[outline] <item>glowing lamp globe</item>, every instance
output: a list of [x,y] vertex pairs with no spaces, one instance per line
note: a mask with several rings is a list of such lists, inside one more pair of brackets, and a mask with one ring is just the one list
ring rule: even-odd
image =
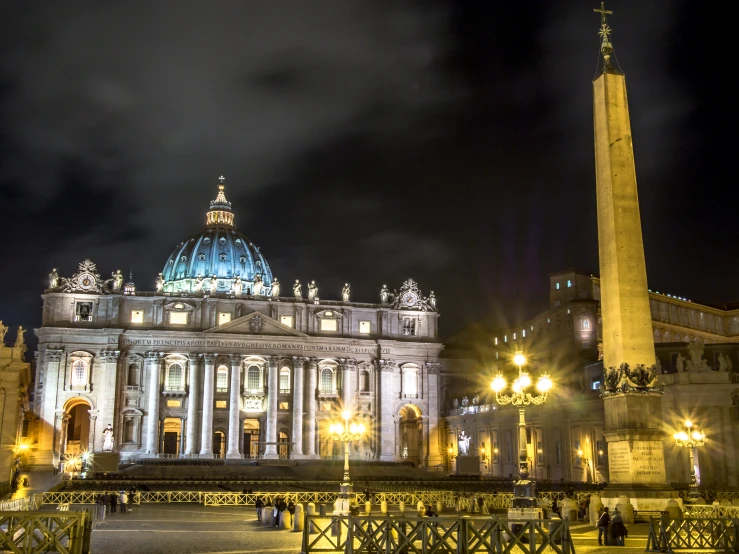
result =
[[513,361],[515,365],[520,366],[524,365],[526,362],[526,358],[521,352],[517,352],[514,356]]
[[491,382],[491,387],[496,393],[502,391],[506,386],[506,382],[504,378],[500,373],[494,379],[492,383]]
[[694,431],[692,434],[692,438],[695,440],[702,440],[704,437],[705,436],[701,433],[697,431]]
[[543,375],[538,379],[536,387],[540,392],[544,393],[549,391],[552,387],[552,382],[548,375]]
[[690,420],[686,420],[685,422],[685,426],[689,428],[692,427],[693,424],[692,423]]
[[343,417],[346,421],[347,420],[351,417],[351,415],[350,411],[346,410],[343,413]]
[[512,388],[515,393],[520,393],[522,392],[522,388],[521,384],[520,379],[516,379],[513,384]]
[[365,430],[365,428],[363,424],[359,424],[357,427],[358,433],[360,434],[364,434]]
[[519,377],[518,381],[519,381],[521,388],[524,389],[530,386],[531,384],[531,379],[528,373],[522,373]]

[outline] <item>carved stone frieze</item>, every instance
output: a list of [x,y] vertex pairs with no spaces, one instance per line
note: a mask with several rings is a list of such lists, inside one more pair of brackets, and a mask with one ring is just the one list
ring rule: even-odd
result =
[[218,354],[216,353],[205,353],[204,355],[203,353],[203,358],[206,364],[209,365],[214,365],[217,358],[218,358]]
[[63,349],[51,349],[47,348],[45,352],[46,362],[59,362],[63,355]]
[[625,393],[636,393],[640,394],[653,393],[663,394],[663,385],[659,384],[658,369],[656,364],[649,367],[639,363],[634,369],[630,369],[628,364],[624,363],[617,369],[613,367],[604,369],[604,381],[600,388],[602,397]]

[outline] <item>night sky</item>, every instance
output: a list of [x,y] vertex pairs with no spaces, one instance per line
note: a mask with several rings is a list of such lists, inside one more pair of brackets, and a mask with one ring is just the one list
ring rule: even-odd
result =
[[[438,298],[443,336],[483,317],[513,323],[547,308],[547,273],[570,267],[598,272],[591,90],[598,55],[599,1],[485,2],[318,0],[255,2],[214,2],[4,2],[0,8],[0,237],[3,249],[0,277],[0,317],[7,325],[39,326],[42,294],[51,267],[70,277],[84,258],[92,258],[106,279],[114,269],[133,272],[137,287],[150,291],[173,247],[201,229],[221,173],[241,231],[259,245],[281,283],[316,279],[321,298],[339,298],[342,283],[351,282],[353,300],[376,302],[382,283],[396,289],[410,276]],[[707,2],[608,2],[616,58],[627,76],[649,283],[651,288],[706,302],[738,300],[736,140],[726,127],[735,117],[733,89],[728,86],[736,50],[716,44],[722,34],[731,37],[730,24]]]

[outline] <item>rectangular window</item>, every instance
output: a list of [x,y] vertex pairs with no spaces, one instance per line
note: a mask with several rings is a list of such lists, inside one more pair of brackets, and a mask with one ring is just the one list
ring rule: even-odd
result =
[[228,392],[228,370],[221,365],[222,369],[217,370],[216,375],[216,388],[217,392]]
[[532,442],[531,430],[532,429],[528,428],[526,430],[526,440],[527,444],[531,444]]
[[280,403],[279,401],[278,408],[280,410],[288,410],[290,409],[288,401],[281,401]]
[[333,332],[337,331],[337,319],[332,319],[322,318],[320,321],[320,331],[328,331]]
[[293,327],[293,317],[291,316],[281,316],[280,319],[280,323],[288,327]]
[[500,359],[499,358],[499,352],[496,351],[495,354],[496,360]]
[[416,336],[417,326],[417,319],[409,317],[404,317],[402,322],[403,324],[403,336]]
[[75,321],[92,321],[93,303],[89,302],[76,302]]
[[506,343],[508,342],[507,337],[507,335],[504,335],[504,342]]
[[560,288],[560,283],[558,282],[556,282],[555,285],[556,290],[559,290]]
[[371,330],[371,322],[369,321],[360,321],[359,324],[359,333],[362,334],[370,334]]
[[526,331],[524,328],[522,331],[522,337],[525,338],[526,336]]
[[562,455],[561,442],[559,441],[555,441],[555,460],[557,465],[560,465],[562,462]]
[[181,406],[181,400],[177,399],[171,399],[167,400],[167,407],[172,408],[180,408]]
[[494,343],[497,347],[498,343],[498,339],[499,338],[495,337],[494,342]]
[[544,461],[543,448],[543,444],[540,440],[538,443],[537,441],[537,457],[538,463],[539,465],[543,465]]
[[516,340],[517,339],[517,335],[514,331],[513,336],[513,340]]
[[584,330],[590,330],[590,322],[588,318],[582,318],[581,321],[581,329]]
[[605,465],[605,445],[603,440],[596,441],[597,457],[597,466],[601,466]]
[[131,313],[131,323],[135,323],[140,324],[144,322],[144,311],[142,310],[133,310]]
[[582,464],[581,443],[579,440],[575,441],[574,440],[575,458],[575,466],[579,468]]
[[187,312],[181,312],[169,311],[169,323],[172,325],[187,325],[188,316]]
[[321,410],[324,411],[331,411],[332,409],[332,404],[330,403],[321,403]]
[[567,286],[569,289],[572,285],[572,284],[571,280],[567,280]]
[[600,379],[596,378],[594,379],[592,379],[591,388],[592,390],[596,390],[596,391],[600,389],[601,382]]
[[231,321],[232,319],[232,314],[227,312],[219,312],[218,315],[218,325],[222,325]]
[[219,409],[223,409],[227,408],[227,400],[216,400],[215,405],[216,408]]

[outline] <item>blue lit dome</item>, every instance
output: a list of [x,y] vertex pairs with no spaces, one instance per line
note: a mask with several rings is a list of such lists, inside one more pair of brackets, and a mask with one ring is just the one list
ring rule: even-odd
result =
[[211,278],[215,275],[217,283],[216,292],[227,293],[233,290],[233,282],[238,278],[242,281],[244,294],[250,294],[256,277],[260,277],[263,284],[262,295],[269,294],[273,277],[269,265],[257,246],[245,236],[236,230],[231,205],[226,199],[223,185],[219,185],[218,195],[212,202],[206,216],[206,227],[201,231],[176,247],[168,259],[162,272],[165,293],[193,293],[210,291]]

